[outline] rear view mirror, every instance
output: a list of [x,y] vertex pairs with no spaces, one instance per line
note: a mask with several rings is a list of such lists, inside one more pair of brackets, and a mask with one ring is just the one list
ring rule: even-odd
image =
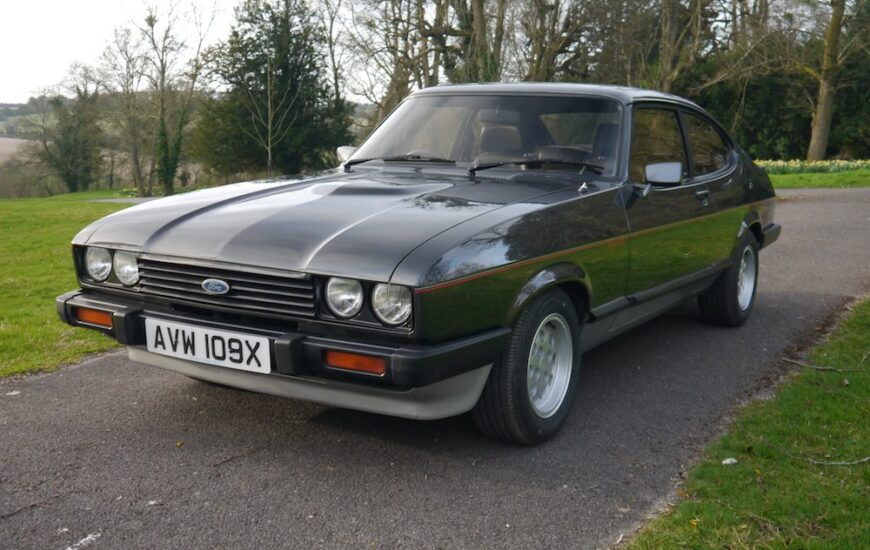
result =
[[357,151],[357,147],[353,146],[345,145],[347,146],[341,146],[336,149],[338,160],[342,163],[346,161]]
[[512,111],[496,109],[481,109],[478,115],[478,121],[482,124],[513,125],[518,125],[520,122],[520,113],[516,111]]
[[664,162],[645,165],[645,179],[647,183],[659,186],[679,186],[682,182],[682,174],[683,172],[682,163],[678,162]]

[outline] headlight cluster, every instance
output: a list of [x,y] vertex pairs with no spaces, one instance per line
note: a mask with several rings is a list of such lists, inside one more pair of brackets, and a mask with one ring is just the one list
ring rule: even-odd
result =
[[[412,311],[412,296],[410,291],[407,287],[385,284],[375,284],[371,292],[371,301],[372,309],[379,320],[385,324],[392,326],[398,326],[408,321]],[[336,316],[346,319],[356,316],[362,309],[365,300],[363,287],[359,281],[342,278],[331,278],[327,281],[325,294],[328,307]]]
[[412,307],[411,302],[411,293],[409,289],[402,286],[383,284],[376,284],[372,292],[372,306],[375,313],[378,318],[385,323],[391,325],[399,325],[407,321],[410,316]]
[[362,286],[358,281],[350,279],[338,278],[330,278],[326,286],[326,290],[327,304],[334,314],[342,318],[349,318],[355,316],[362,308],[364,299]]
[[114,268],[115,275],[120,282],[126,286],[134,286],[139,280],[138,259],[133,253],[122,251],[114,251],[100,247],[88,246],[85,252],[85,268],[89,276],[96,281],[101,282],[106,281]]
[[109,250],[104,248],[92,247],[87,247],[85,255],[85,263],[88,274],[95,280],[100,282],[106,280],[111,272],[112,264],[112,259]]

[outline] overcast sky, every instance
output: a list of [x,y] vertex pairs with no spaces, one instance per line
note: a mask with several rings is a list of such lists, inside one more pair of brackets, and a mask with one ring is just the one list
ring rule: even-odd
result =
[[[24,103],[41,88],[57,84],[63,79],[74,62],[92,63],[96,61],[112,36],[114,28],[143,20],[146,5],[155,3],[159,6],[168,3],[139,0],[2,0],[0,9],[0,103]],[[209,34],[209,43],[225,38],[229,32],[235,0],[192,0],[198,6],[210,10],[216,5],[215,21]],[[180,9],[190,9],[191,0],[174,2]]]

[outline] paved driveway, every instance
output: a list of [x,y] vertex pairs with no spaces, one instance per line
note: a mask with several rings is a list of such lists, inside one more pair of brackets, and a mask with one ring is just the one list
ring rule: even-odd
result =
[[77,543],[95,548],[253,546],[387,548],[592,548],[610,545],[673,492],[673,483],[738,402],[781,372],[776,358],[805,339],[845,301],[870,289],[870,189],[787,192],[777,211],[784,230],[781,240],[763,253],[760,292],[753,318],[740,330],[703,325],[690,310],[663,316],[586,355],[576,403],[561,436],[537,448],[506,446],[479,438],[466,418],[424,423],[353,412],[208,386],[161,370],[132,365],[119,351],[55,373],[0,384],[0,547],[62,548]]

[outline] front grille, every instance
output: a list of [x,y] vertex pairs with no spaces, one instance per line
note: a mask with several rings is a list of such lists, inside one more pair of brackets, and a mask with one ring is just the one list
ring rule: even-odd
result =
[[[311,318],[315,316],[315,293],[313,281],[307,276],[286,276],[247,271],[241,269],[185,264],[152,259],[140,258],[139,264],[140,274],[139,290],[141,294],[156,296],[184,303],[206,304],[238,311],[282,316]],[[206,292],[201,285],[204,280],[210,278],[221,279],[230,285],[228,294],[213,295]]]

